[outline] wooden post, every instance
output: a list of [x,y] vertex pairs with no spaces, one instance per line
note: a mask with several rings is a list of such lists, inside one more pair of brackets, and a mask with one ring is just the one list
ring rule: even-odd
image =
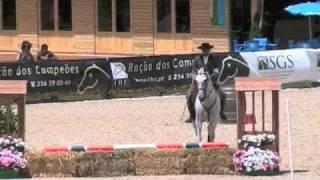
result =
[[[255,116],[255,93],[256,92],[252,91],[252,114],[254,118]],[[256,130],[255,129],[255,124],[257,123],[253,122],[252,123],[252,131],[255,135]]]
[[[271,133],[275,135],[275,146],[272,148],[279,154],[279,91],[281,88],[281,84],[279,79],[271,78],[247,78],[242,77],[240,78],[235,78],[235,89],[237,97],[237,123],[238,127],[237,134],[237,138],[240,139],[243,135],[247,134],[266,133],[270,134]],[[246,110],[245,103],[246,99],[245,92],[252,92],[252,114],[255,118],[255,92],[262,91],[262,130],[260,131],[255,129],[255,125],[253,124],[252,132],[245,131],[245,123],[244,119]],[[265,91],[272,91],[272,131],[265,131]],[[238,143],[238,148],[240,148],[239,145]]]
[[273,118],[272,131],[275,135],[275,141],[276,146],[275,148],[278,153],[280,153],[279,150],[279,92],[277,91],[272,91],[272,110]]
[[262,91],[262,131],[265,132],[265,91]]
[[[237,128],[238,126],[237,131],[237,142],[240,138],[241,140],[243,129],[242,127],[243,125],[244,124],[241,116],[242,116],[241,96],[241,92],[236,92],[236,96],[237,112]],[[239,149],[239,145],[238,143],[238,147]]]
[[[17,102],[18,108],[18,113],[17,132],[19,136],[23,139],[25,138],[25,96],[27,92],[27,81],[23,80],[0,80],[0,95],[5,96],[17,97],[16,104]],[[12,100],[12,102],[10,103],[12,103],[16,100]]]
[[18,107],[18,133],[19,137],[23,139],[24,141],[25,139],[25,97],[24,95],[20,95],[18,98],[18,103],[17,101]]

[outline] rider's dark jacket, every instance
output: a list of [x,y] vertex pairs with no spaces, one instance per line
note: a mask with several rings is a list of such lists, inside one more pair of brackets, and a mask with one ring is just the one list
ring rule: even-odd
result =
[[204,60],[204,56],[202,55],[197,56],[193,64],[193,73],[196,73],[201,67],[205,67],[205,69],[209,74],[210,75],[215,86],[217,86],[215,82],[216,82],[218,74],[214,73],[214,71],[215,69],[219,71],[220,71],[219,63],[219,59],[217,59],[213,56],[210,54],[208,58],[208,61],[206,65],[205,66]]

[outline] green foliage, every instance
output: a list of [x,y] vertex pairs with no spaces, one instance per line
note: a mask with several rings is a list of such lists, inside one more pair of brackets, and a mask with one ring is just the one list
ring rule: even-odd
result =
[[0,101],[0,133],[3,134],[15,134],[17,131],[17,123],[18,119],[17,112],[17,105],[15,104],[11,104],[7,102]]

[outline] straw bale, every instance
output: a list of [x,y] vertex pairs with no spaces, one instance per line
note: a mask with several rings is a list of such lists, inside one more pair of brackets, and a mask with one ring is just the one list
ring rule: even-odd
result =
[[184,152],[182,151],[166,151],[148,150],[146,151],[138,151],[135,153],[134,160],[136,167],[136,175],[158,175],[179,174],[183,174],[184,162]]
[[135,168],[133,160],[133,152],[131,151],[118,151],[120,152],[115,152],[111,154],[101,153],[86,153],[81,156],[77,159],[77,176],[82,177],[101,177],[120,176],[135,175]]
[[205,150],[186,150],[185,152],[186,156],[185,161],[185,174],[232,174],[233,172],[233,168],[232,157],[233,151],[229,149],[209,149]]
[[28,153],[28,172],[31,177],[104,177],[136,175],[142,176],[145,175],[168,175],[191,174],[233,174],[232,154],[233,150],[229,149],[213,149],[209,150],[197,149],[191,149],[189,150],[130,150],[116,151],[112,153],[71,153],[60,155],[48,155],[40,153]]
[[75,176],[76,170],[76,165],[75,161],[77,156],[80,156],[77,154],[71,153],[67,154],[63,154],[47,155],[40,153],[28,153],[28,159],[27,174],[32,177],[71,177]]

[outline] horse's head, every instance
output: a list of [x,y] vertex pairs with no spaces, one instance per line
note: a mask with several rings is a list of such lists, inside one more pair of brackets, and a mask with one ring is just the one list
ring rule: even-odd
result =
[[210,81],[211,80],[208,74],[205,70],[204,68],[200,68],[197,72],[197,74],[195,78],[195,80],[197,84],[198,92],[198,96],[201,102],[202,101],[205,99],[206,95],[206,90],[208,85],[208,81]]
[[106,79],[111,79],[110,75],[103,69],[95,64],[92,64],[92,65],[85,69],[84,74],[79,84],[78,85],[77,90],[79,94],[83,94],[89,89],[94,89],[98,84],[100,79],[101,80],[102,78],[100,77],[104,77],[103,79],[108,80]]
[[248,65],[244,62],[236,58],[231,57],[233,56],[229,56],[225,58],[222,63],[221,71],[218,78],[218,84],[224,84],[228,79],[233,78],[236,76],[248,76],[250,70]]

